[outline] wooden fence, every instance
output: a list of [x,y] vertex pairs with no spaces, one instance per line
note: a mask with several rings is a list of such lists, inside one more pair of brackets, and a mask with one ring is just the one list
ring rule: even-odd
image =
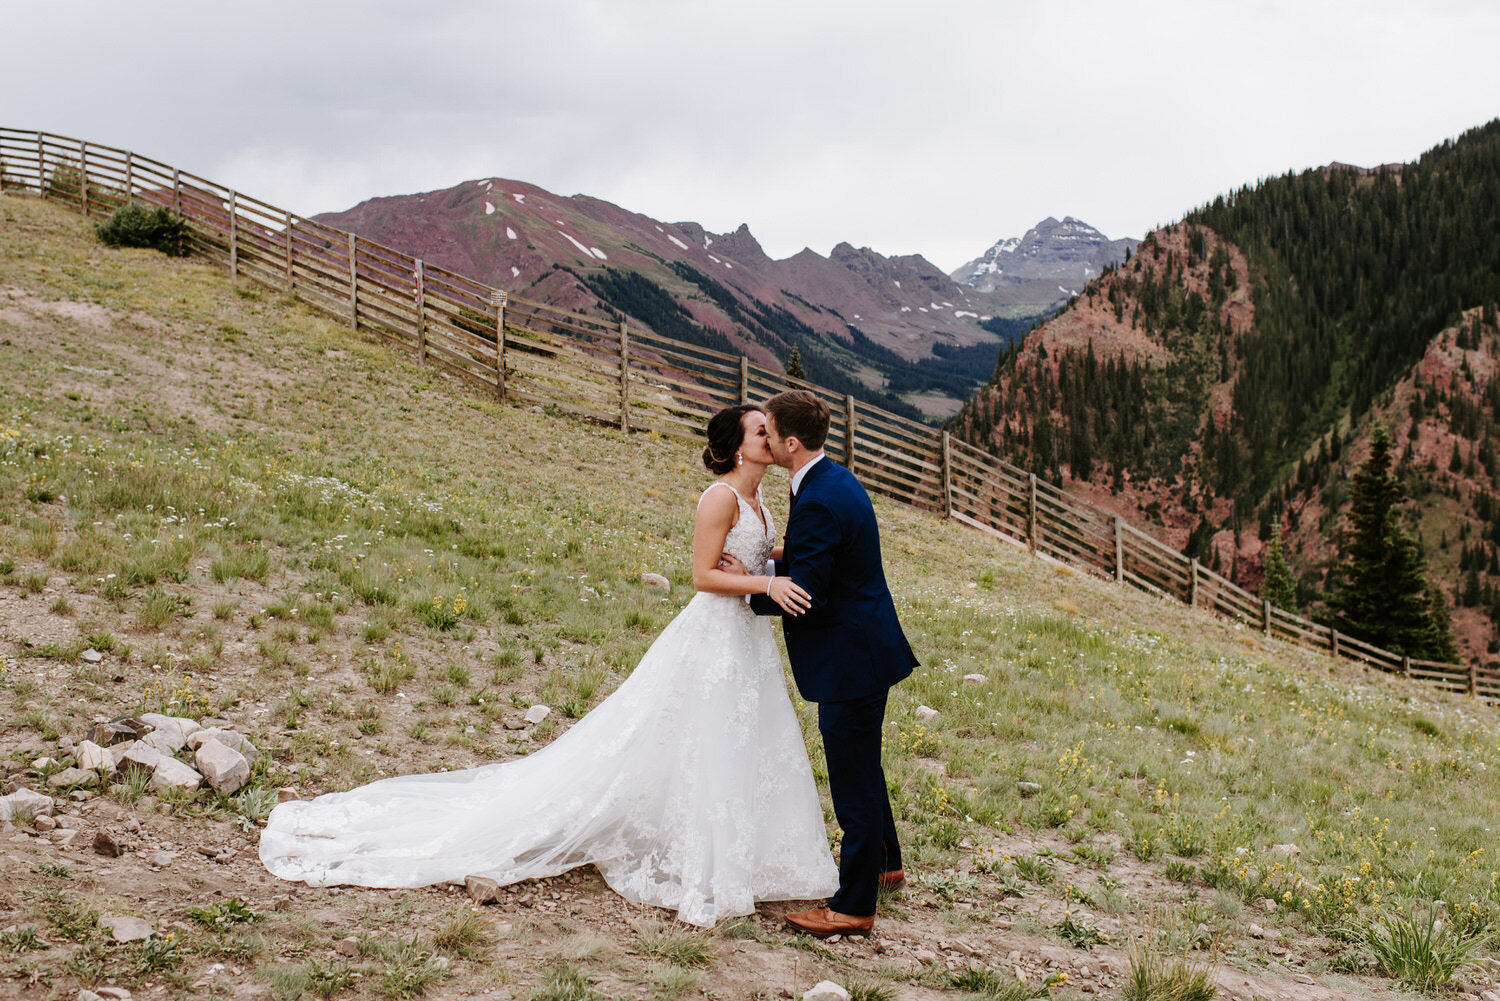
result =
[[750,362],[747,358],[664,338],[645,329],[524,299],[137,154],[45,133],[0,128],[0,187],[66,203],[88,216],[106,216],[128,201],[168,207],[189,221],[185,250],[227,265],[230,272],[284,290],[419,360],[476,384],[501,400],[550,406],[594,421],[690,439],[702,436],[707,417],[724,406],[763,400],[789,386],[813,391],[828,404],[834,418],[826,450],[851,469],[871,492],[954,519],[1049,557],[1253,626],[1266,636],[1287,640],[1473,696],[1500,701],[1500,670],[1404,658],[1275,607],[1101,509],[943,432]]

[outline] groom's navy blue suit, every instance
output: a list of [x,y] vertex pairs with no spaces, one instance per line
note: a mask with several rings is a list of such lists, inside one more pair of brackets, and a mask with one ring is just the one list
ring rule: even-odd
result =
[[[811,596],[811,606],[803,615],[784,618],[784,636],[794,677],[802,697],[817,704],[835,813],[843,833],[840,860],[840,889],[827,905],[834,912],[865,918],[875,913],[879,873],[903,867],[881,763],[881,740],[888,689],[912,673],[917,662],[902,631],[883,571],[876,518],[869,497],[852,473],[825,456],[808,468],[792,503],[787,523],[783,558],[775,568],[778,575],[788,576]],[[763,594],[750,600],[756,614],[782,615],[779,605]]]

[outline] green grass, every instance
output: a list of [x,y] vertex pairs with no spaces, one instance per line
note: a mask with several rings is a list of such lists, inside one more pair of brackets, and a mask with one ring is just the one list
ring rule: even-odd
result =
[[[279,784],[323,792],[402,772],[464,767],[533,749],[614,690],[692,593],[680,585],[667,597],[638,583],[644,570],[686,579],[695,498],[707,481],[693,445],[495,403],[266,289],[246,299],[214,268],[139,251],[99,252],[82,221],[51,204],[0,196],[0,399],[0,589],[52,624],[35,646],[0,638],[0,717],[27,742],[83,735],[94,716],[146,710],[233,718],[271,751],[242,803],[218,804],[209,793],[158,808],[207,811],[254,827]],[[888,579],[922,667],[892,693],[884,748],[888,783],[914,880],[888,922],[958,920],[981,909],[1052,907],[1036,930],[1058,925],[1070,887],[1132,929],[1158,906],[1184,911],[1194,902],[1261,915],[1273,897],[1277,932],[1337,956],[1351,928],[1384,928],[1434,898],[1492,920],[1500,911],[1499,846],[1486,805],[1500,800],[1500,712],[1485,704],[1362,670],[1039,560],[953,523],[877,498]],[[412,991],[433,955],[419,942],[405,961],[361,977],[364,993]],[[273,992],[312,989],[304,958],[259,925],[267,944]],[[716,964],[698,965],[663,932],[642,961],[698,972],[700,990],[715,990]],[[558,709],[543,728],[510,732],[503,721],[538,700]],[[21,901],[15,923],[67,940],[39,901]],[[796,702],[827,804],[814,710]],[[33,577],[60,591],[72,615],[52,614],[30,591]],[[108,654],[109,672],[74,671],[89,643]],[[116,780],[109,795],[127,805],[148,795],[135,780]],[[88,334],[49,305],[59,302],[88,316]],[[164,395],[162,371],[181,372],[181,386]],[[1249,963],[1265,957],[1264,944],[1242,942]],[[766,494],[779,497],[786,478],[773,471]],[[56,913],[72,935],[85,915]],[[271,767],[304,764],[296,778]]]

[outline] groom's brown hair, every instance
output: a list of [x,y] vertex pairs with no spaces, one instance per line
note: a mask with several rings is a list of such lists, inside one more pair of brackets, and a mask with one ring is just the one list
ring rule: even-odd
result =
[[765,405],[765,410],[775,427],[777,434],[782,438],[796,437],[807,450],[815,451],[822,447],[826,440],[830,424],[830,412],[828,406],[813,393],[802,390],[792,390],[777,394],[769,399]]

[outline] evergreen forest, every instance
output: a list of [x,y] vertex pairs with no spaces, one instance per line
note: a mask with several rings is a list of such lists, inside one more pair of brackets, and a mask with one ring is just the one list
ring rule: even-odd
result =
[[[1500,651],[1493,623],[1500,620],[1500,514],[1494,466],[1500,409],[1496,304],[1500,299],[1500,119],[1437,146],[1412,163],[1365,169],[1338,164],[1274,177],[1225,195],[1146,237],[1132,257],[1093,281],[1058,317],[1000,353],[991,381],[950,425],[959,436],[1059,484],[1085,481],[1110,490],[1135,519],[1191,528],[1185,549],[1245,584],[1259,587],[1264,561],[1225,557],[1211,541],[1224,530],[1270,542],[1274,526],[1284,526],[1299,607],[1332,617],[1337,600],[1325,601],[1348,531],[1349,482],[1378,422],[1391,430],[1395,475],[1405,491],[1400,514],[1430,562],[1432,581],[1451,606],[1480,609],[1489,623],[1475,656]],[[1093,331],[1085,344],[1049,333],[1081,325]]]

